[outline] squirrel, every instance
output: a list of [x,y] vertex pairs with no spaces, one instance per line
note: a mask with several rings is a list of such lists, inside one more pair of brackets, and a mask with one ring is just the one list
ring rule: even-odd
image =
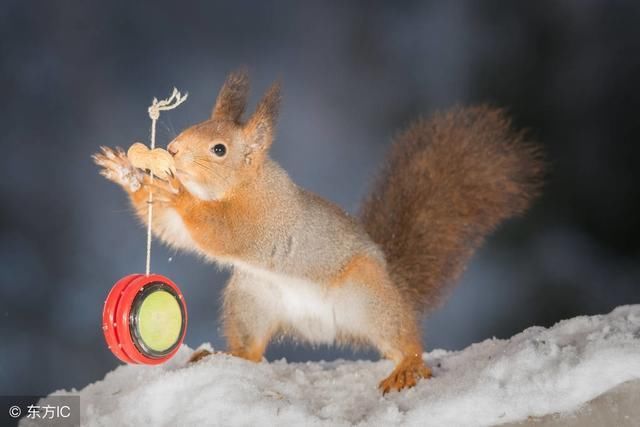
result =
[[[181,132],[167,147],[175,162],[175,174],[151,182],[147,174],[131,165],[123,150],[106,148],[93,156],[103,175],[124,188],[140,220],[146,224],[148,191],[154,191],[153,233],[171,247],[192,252],[233,270],[224,290],[221,321],[230,354],[259,363],[270,341],[277,336],[289,336],[306,342],[372,346],[395,364],[392,373],[378,385],[383,393],[410,387],[433,374],[423,360],[421,316],[436,306],[485,237],[506,219],[523,213],[540,190],[544,166],[539,147],[527,141],[525,132],[514,130],[504,111],[486,106],[460,107],[415,122],[396,137],[385,164],[358,216],[350,215],[336,205],[296,185],[268,153],[273,142],[281,97],[279,82],[270,87],[248,119],[242,120],[250,85],[246,71],[231,72],[220,90],[210,118]],[[196,351],[191,360],[196,361],[210,353]]]

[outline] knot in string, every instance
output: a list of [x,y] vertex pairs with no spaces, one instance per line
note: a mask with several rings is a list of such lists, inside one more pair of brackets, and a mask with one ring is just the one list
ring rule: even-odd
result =
[[[161,111],[171,110],[177,107],[185,101],[188,96],[188,92],[183,95],[174,87],[172,94],[169,98],[163,100],[159,100],[156,98],[153,99],[151,106],[149,106],[148,111],[149,116],[153,122],[157,121],[160,115]],[[154,129],[152,126],[152,139],[151,144],[154,145]]]
[[[153,120],[157,120],[159,118],[160,114],[160,112],[155,103],[148,108],[149,117]],[[154,99],[154,103],[156,101],[155,97]]]

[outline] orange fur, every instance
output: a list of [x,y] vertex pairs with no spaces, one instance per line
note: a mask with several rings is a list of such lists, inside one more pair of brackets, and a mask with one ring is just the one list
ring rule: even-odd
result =
[[386,273],[385,269],[376,262],[365,255],[360,254],[352,257],[346,265],[339,269],[338,273],[330,280],[330,283],[335,286],[341,285],[348,280],[352,280],[356,282],[366,284],[375,282],[378,278]]
[[244,340],[242,334],[235,330],[227,329],[228,344],[231,354],[237,357],[240,357],[255,362],[260,362],[262,359],[271,335],[268,336],[261,339],[253,340]]

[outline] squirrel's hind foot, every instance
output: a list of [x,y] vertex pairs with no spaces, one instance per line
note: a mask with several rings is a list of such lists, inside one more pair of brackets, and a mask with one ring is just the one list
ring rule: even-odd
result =
[[214,351],[212,352],[206,349],[199,349],[195,350],[187,362],[187,364],[197,363],[203,359],[208,357],[212,355],[226,355],[231,356],[232,354],[228,352],[224,351]]
[[195,350],[189,359],[187,363],[189,364],[198,362],[204,358],[209,356],[213,354],[215,354],[210,351],[205,349],[197,349],[199,350]]
[[410,388],[416,385],[421,378],[427,379],[431,377],[432,373],[430,369],[423,361],[420,357],[410,357],[412,358],[407,358],[398,364],[391,374],[379,384],[379,388],[384,395],[390,391],[399,391],[405,388]]

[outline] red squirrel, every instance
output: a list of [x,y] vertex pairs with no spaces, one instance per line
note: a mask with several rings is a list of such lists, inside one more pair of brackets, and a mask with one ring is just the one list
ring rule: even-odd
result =
[[[513,129],[504,111],[483,106],[456,109],[417,121],[396,137],[383,169],[357,216],[352,216],[334,204],[296,185],[268,153],[274,137],[281,96],[279,84],[272,84],[249,119],[243,120],[249,84],[246,72],[231,73],[219,93],[210,118],[183,131],[167,147],[175,162],[175,174],[151,183],[145,172],[133,167],[122,150],[105,148],[93,157],[105,177],[124,187],[140,220],[146,223],[148,191],[153,190],[155,207],[152,232],[170,246],[195,253],[233,270],[224,291],[222,323],[230,354],[256,362],[262,361],[268,342],[280,334],[311,343],[335,343],[372,346],[396,364],[393,372],[378,384],[383,393],[414,386],[422,378],[429,378],[432,372],[424,362],[420,317],[440,300],[444,290],[458,278],[471,255],[489,233],[505,219],[523,213],[540,190],[543,165],[538,147],[525,141],[524,133]],[[209,353],[201,351],[192,356],[194,362]]]

